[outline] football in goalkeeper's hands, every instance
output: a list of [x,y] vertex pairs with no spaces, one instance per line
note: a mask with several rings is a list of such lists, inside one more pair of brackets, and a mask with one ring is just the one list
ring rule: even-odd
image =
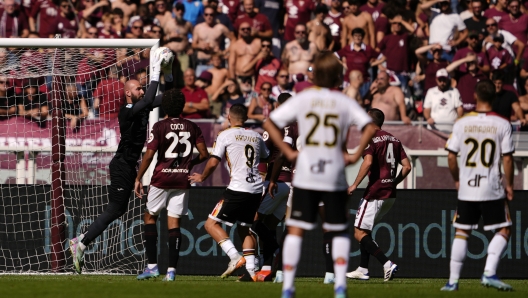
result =
[[160,47],[155,51],[159,54],[162,59],[161,66],[164,67],[168,65],[168,64],[172,62],[174,56],[172,52],[169,48],[165,47]]

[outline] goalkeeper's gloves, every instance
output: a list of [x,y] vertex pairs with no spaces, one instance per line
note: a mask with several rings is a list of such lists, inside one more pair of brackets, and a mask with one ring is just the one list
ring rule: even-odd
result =
[[172,67],[175,57],[174,59],[174,54],[170,59],[168,63],[166,63],[166,65],[162,67],[162,72],[164,73],[164,77],[166,82],[173,82]]
[[159,81],[161,69],[161,65],[162,59],[160,54],[156,51],[151,51],[150,54],[150,60],[151,72],[150,76],[151,82],[154,81],[160,82]]

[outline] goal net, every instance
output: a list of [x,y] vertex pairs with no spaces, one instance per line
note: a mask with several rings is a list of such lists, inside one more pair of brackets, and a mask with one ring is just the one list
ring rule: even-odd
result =
[[[107,186],[110,182],[108,166],[119,141],[120,132],[117,114],[125,102],[124,83],[134,78],[147,90],[150,50],[157,47],[157,40],[105,40],[17,39],[9,42],[13,47],[0,48],[0,273],[48,273],[72,271],[72,260],[68,250],[68,240],[84,231],[104,209],[108,201]],[[141,234],[141,200],[131,199],[127,213],[112,223],[109,227],[85,252],[85,273],[135,273],[144,266],[143,249]]]

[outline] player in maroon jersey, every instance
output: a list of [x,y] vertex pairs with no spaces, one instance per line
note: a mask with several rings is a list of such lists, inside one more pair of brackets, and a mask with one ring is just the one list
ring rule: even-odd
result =
[[[368,113],[376,126],[376,133],[362,155],[364,159],[354,183],[348,189],[349,194],[353,193],[368,173],[369,182],[357,211],[355,221],[355,238],[360,244],[361,258],[360,265],[355,271],[347,273],[347,277],[356,279],[369,280],[368,267],[370,254],[376,257],[384,267],[384,281],[391,280],[399,267],[388,259],[371,236],[371,232],[374,226],[390,209],[394,203],[396,195],[396,187],[410,172],[411,166],[401,142],[389,133],[381,129],[384,121],[384,113],[378,109],[371,109]],[[398,164],[402,164],[402,170],[396,175]]]
[[[166,208],[168,215],[169,255],[169,267],[164,281],[174,281],[179,254],[179,250],[181,242],[180,217],[188,214],[188,203],[190,183],[187,179],[190,171],[194,165],[204,162],[209,156],[201,130],[195,123],[179,117],[183,110],[185,103],[185,98],[182,92],[176,89],[172,89],[163,93],[162,106],[168,117],[154,125],[147,141],[147,150],[140,167],[135,182],[135,192],[138,197],[143,197],[143,186],[141,182],[143,176],[152,162],[155,153],[158,152],[157,161],[148,192],[144,221],[145,227],[144,231],[145,247],[148,260],[148,266],[142,274],[138,275],[137,279],[145,279],[158,276],[157,263],[157,230],[156,223],[158,216],[162,209]],[[198,149],[199,155],[193,159],[193,147]]]
[[[256,215],[252,230],[259,236],[259,240],[262,245],[264,262],[261,270],[257,275],[257,281],[264,281],[271,280],[271,266],[274,254],[279,247],[276,237],[276,228],[279,222],[284,218],[286,211],[286,205],[291,192],[292,170],[292,164],[281,156],[280,152],[265,132],[263,136],[266,146],[270,151],[272,158],[276,162],[269,162],[267,166],[264,186],[266,190]],[[282,132],[284,137],[283,141],[291,145],[294,150],[296,150],[297,131],[295,123],[282,129]],[[279,106],[292,96],[288,93],[281,93],[278,97]],[[270,189],[268,185],[272,185]]]

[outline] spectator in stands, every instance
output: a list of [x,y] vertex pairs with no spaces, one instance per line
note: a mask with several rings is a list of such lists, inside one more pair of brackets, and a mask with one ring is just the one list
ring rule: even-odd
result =
[[130,32],[128,33],[126,33],[126,38],[133,39],[139,39],[144,37],[143,26],[144,25],[142,20],[139,18],[136,19],[132,18],[131,21],[130,28]]
[[181,2],[184,6],[185,8],[184,19],[190,22],[194,27],[197,23],[197,20],[199,16],[203,14],[204,10],[204,6],[201,0],[177,0],[175,1]]
[[182,3],[177,2],[173,9],[173,13],[174,17],[169,20],[166,27],[169,28],[169,31],[165,31],[167,34],[166,38],[167,42],[166,46],[172,50],[176,55],[181,66],[181,70],[184,71],[189,67],[190,63],[190,59],[188,53],[189,47],[189,43],[188,34],[192,32],[193,28],[191,23],[187,21],[183,18],[185,8]]
[[365,96],[369,90],[372,82],[368,69],[378,65],[385,60],[376,60],[378,53],[369,46],[362,42],[366,32],[360,28],[355,28],[352,32],[352,41],[350,45],[345,45],[336,53],[346,67],[346,71],[344,79],[346,83],[345,85],[349,83],[350,72],[356,70],[361,71],[364,83],[359,90],[361,97]]
[[[418,48],[415,52],[418,58],[420,64],[419,65],[421,73],[417,79],[419,81],[423,80],[424,84],[424,91],[427,92],[431,88],[436,87],[436,74],[438,70],[446,68],[448,64],[446,60],[442,58],[443,46],[437,43],[438,44],[429,45]],[[429,54],[433,59],[428,59]]]
[[377,50],[381,52],[386,61],[386,68],[394,72],[398,78],[401,84],[402,91],[406,94],[409,78],[407,74],[409,70],[409,60],[408,60],[410,52],[409,47],[409,43],[412,36],[408,32],[414,33],[414,29],[412,25],[404,21],[400,14],[390,19],[389,18],[391,34],[385,35],[379,44]]
[[263,121],[268,118],[270,113],[275,107],[276,101],[270,96],[272,87],[270,83],[264,82],[260,87],[260,93],[258,97],[253,99],[250,104],[248,108],[248,118],[259,121]]
[[229,77],[241,79],[250,76],[252,83],[255,72],[255,68],[245,69],[245,65],[255,58],[258,54],[261,48],[261,40],[251,35],[251,27],[249,23],[245,22],[240,25],[238,31],[238,39],[233,43],[232,43],[228,62],[229,64]]
[[105,13],[102,17],[102,19],[103,27],[99,29],[98,34],[98,38],[105,39],[121,38],[120,37],[113,29],[112,22],[112,15],[109,13]]
[[[444,50],[443,53],[443,58],[450,62],[453,58],[455,52],[455,48],[464,41],[466,40],[468,33],[466,26],[458,14],[453,13],[450,0],[431,0],[421,5],[421,8],[426,11],[429,11],[432,16],[432,20],[430,24],[429,44],[434,44],[438,43],[442,45]],[[440,9],[431,8],[435,3],[439,3]]]
[[[54,1],[50,0],[39,0],[32,3],[30,13],[28,16],[29,31],[34,32],[38,32],[41,38],[47,38],[55,32],[53,32],[55,21],[56,23],[55,19],[62,10],[58,7]],[[69,3],[70,2],[66,1],[68,6],[71,8]],[[62,1],[61,1],[59,5],[62,5]],[[40,22],[37,25],[37,20]]]
[[193,34],[193,40],[192,47],[197,53],[197,60],[196,75],[199,76],[201,72],[212,67],[210,64],[211,55],[214,53],[219,53],[224,56],[226,54],[220,50],[220,40],[222,39],[229,38],[231,42],[234,42],[234,36],[227,27],[220,23],[214,23],[214,9],[208,6],[204,10],[204,16],[205,22],[199,24],[194,27]]
[[463,115],[463,104],[458,90],[449,86],[449,75],[446,69],[439,69],[436,74],[436,80],[437,86],[429,89],[425,97],[424,104],[424,116],[427,121],[429,129],[433,129],[448,132],[452,131],[452,126],[456,120]]
[[492,70],[502,70],[507,68],[513,61],[512,57],[507,50],[502,47],[503,42],[504,44],[504,39],[502,35],[493,36],[493,42],[491,47],[486,50],[486,54],[490,63]]
[[135,79],[139,82],[142,89],[146,92],[148,82],[148,78],[147,71],[144,69],[139,69],[135,74]]
[[109,9],[110,5],[107,0],[102,0],[94,4],[95,0],[83,0],[78,4],[79,11],[78,15],[80,22],[80,26],[81,34],[84,34],[89,28],[93,27],[97,28],[97,27],[101,20],[103,13],[103,9]]
[[62,38],[78,38],[82,36],[80,36],[79,25],[77,19],[68,0],[61,0],[59,6],[59,13],[51,22],[49,35],[45,37],[53,38],[56,34],[60,34]]
[[[315,9],[315,3],[312,1],[304,1],[294,0],[292,1],[286,1],[285,4],[286,14],[284,22],[285,22],[284,27],[284,39],[289,42],[296,39],[295,30],[297,24],[307,24],[310,19],[312,13]],[[321,12],[319,10],[316,14]],[[327,8],[326,12],[329,10]]]
[[93,106],[95,115],[105,119],[113,119],[117,117],[120,109],[125,104],[125,97],[124,84],[119,80],[117,68],[115,67],[109,67],[107,76],[99,82],[93,94],[94,100]]
[[126,24],[123,20],[124,14],[122,10],[118,8],[112,10],[112,25],[114,32],[120,36],[121,37],[125,36],[125,28],[124,24]]
[[[148,33],[148,38],[164,40],[164,32],[162,27],[157,25],[152,25],[150,30]],[[168,47],[168,44],[165,44],[166,47]]]
[[380,16],[382,8],[384,7],[384,3],[380,1],[376,0],[368,0],[366,4],[365,4],[360,7],[360,11],[369,13],[372,17],[373,21],[376,22],[377,18]]
[[207,118],[210,106],[207,94],[204,90],[200,88],[195,86],[195,73],[193,69],[187,69],[184,73],[184,79],[185,87],[181,90],[185,97],[186,101],[183,111],[182,116],[183,118],[192,119],[196,119]]
[[235,104],[245,104],[245,99],[240,89],[238,82],[234,79],[227,79],[214,93],[211,97],[211,104],[220,104],[220,109],[216,114],[214,109],[213,114],[218,117],[222,116],[227,122],[227,115],[231,106]]
[[302,77],[301,76],[302,80],[296,82],[293,89],[295,93],[299,93],[308,88],[314,86],[313,81],[313,64],[311,64],[308,68],[306,78]]
[[[160,21],[155,17],[156,16],[151,14],[149,10],[148,5],[140,5],[138,9],[138,15],[132,17],[130,20],[135,20],[139,18],[143,21],[144,31],[143,29],[144,33],[145,33],[149,31],[153,25],[161,26],[161,25]],[[129,21],[128,24],[131,24],[131,21]]]
[[70,128],[75,132],[77,131],[81,124],[83,120],[87,117],[89,113],[87,104],[84,98],[80,97],[75,84],[68,84],[65,86],[66,100],[62,101],[62,108],[64,113],[64,117],[69,120]]
[[519,120],[524,127],[527,124],[523,111],[521,108],[517,95],[513,92],[503,88],[504,82],[504,74],[502,70],[498,70],[493,72],[491,78],[496,88],[496,97],[493,103],[492,107],[493,111],[497,113],[507,119],[512,121]]
[[8,85],[8,80],[6,76],[0,75],[0,120],[4,120],[11,116],[16,114],[16,103],[14,93],[12,88],[10,89]]
[[[474,53],[477,57],[477,67],[484,73],[489,73],[490,69],[490,62],[485,52],[482,52],[482,44],[479,40],[480,33],[474,31],[470,31],[467,41],[468,46],[464,48],[458,49],[453,59],[455,61],[466,57],[468,53]],[[463,64],[459,67],[458,71],[463,73],[467,72],[466,66],[467,65]]]
[[386,121],[402,121],[406,124],[411,124],[411,119],[407,116],[405,103],[404,99],[404,95],[400,87],[390,85],[389,76],[388,72],[384,71],[380,71],[375,82],[372,84],[371,91],[372,93],[371,108],[375,108],[379,109],[384,113]]
[[[333,42],[333,48],[329,50],[337,51],[340,50],[342,46],[341,43],[341,31],[342,25],[341,21],[345,16],[341,13],[342,5],[340,0],[331,1],[330,9],[327,13],[323,21],[327,25],[330,30]],[[347,8],[349,5],[347,2],[346,4]],[[342,3],[345,5],[345,2]]]
[[16,4],[14,0],[5,0],[2,8],[0,8],[0,37],[6,38],[17,37],[23,38],[28,37],[30,31],[28,21],[24,14]]
[[95,38],[99,38],[99,30],[95,27],[89,27],[85,32],[87,33],[84,36],[84,38],[92,39]]
[[472,16],[464,21],[469,33],[473,32],[478,34],[478,40],[480,45],[484,39],[487,35],[486,26],[486,17],[482,16],[482,12],[483,8],[482,0],[471,0],[470,6],[472,9]]
[[[508,17],[501,20],[500,24],[500,28],[505,31],[509,32],[516,37],[518,41],[526,46],[528,30],[528,15],[520,11],[520,7],[521,3],[520,0],[509,0],[507,8],[509,13]],[[519,49],[514,45],[513,49],[515,53],[518,53],[520,49]],[[528,55],[524,54],[522,55],[525,57]]]
[[350,43],[351,39],[351,33],[353,29],[358,28],[362,28],[365,32],[365,36],[363,42],[368,45],[374,48],[376,47],[376,40],[374,23],[371,15],[367,12],[361,12],[360,7],[360,0],[348,0],[349,6],[349,15],[346,16],[342,22],[341,45],[345,45]]
[[[209,71],[203,71],[197,79],[196,78],[195,86],[199,87],[204,90],[210,86],[212,82],[213,76]],[[209,94],[208,97],[209,99]]]
[[315,43],[318,51],[329,50],[334,49],[334,41],[329,27],[323,22],[325,18],[328,13],[328,8],[324,5],[320,4],[314,9],[315,18],[307,23],[308,37],[308,41]]
[[255,6],[257,10],[262,14],[266,16],[271,26],[273,34],[272,37],[272,52],[275,57],[280,57],[282,45],[281,44],[282,34],[284,31],[284,21],[285,13],[284,9],[283,0],[255,0]]
[[497,0],[494,6],[487,9],[484,13],[484,17],[489,19],[493,19],[498,23],[502,23],[504,19],[508,18],[507,8],[507,4],[508,0]]
[[253,78],[251,77],[239,77],[241,78],[237,78],[242,94],[245,99],[245,105],[247,108],[253,99],[253,98],[257,98],[259,94],[253,89]]
[[155,3],[156,13],[155,17],[159,22],[159,24],[163,27],[166,32],[169,32],[169,28],[167,26],[172,20],[172,15],[170,9],[167,8],[167,2],[164,0],[156,0]]
[[476,85],[479,81],[488,79],[485,74],[482,73],[477,66],[477,56],[473,53],[468,53],[466,57],[452,62],[452,63],[445,68],[450,73],[454,72],[462,64],[466,64],[467,73],[463,73],[459,72],[456,73],[457,83],[457,88],[459,91],[463,103],[464,113],[470,112],[475,110],[476,102],[474,96],[474,92]]
[[[254,0],[243,0],[244,14],[240,14],[237,18],[234,24],[234,28],[237,30],[245,23],[250,24],[250,35],[254,37],[264,38],[262,37],[272,38],[273,34],[272,28],[270,23],[266,16],[262,14],[255,11]],[[312,1],[304,1],[307,3]]]
[[352,70],[354,71],[351,71],[348,78],[350,83],[349,84],[343,91],[344,94],[357,101],[360,106],[364,107],[365,105],[363,98],[360,93],[360,89],[361,87],[364,83],[363,75],[360,71],[356,70]]
[[[289,78],[290,76],[287,69],[283,67],[278,72],[276,76],[276,80],[277,84],[273,86],[271,91],[271,95],[273,98],[277,98],[280,94],[285,92],[289,93],[293,95],[295,94],[292,89],[291,85],[289,82]],[[312,64],[310,63],[308,67],[307,68]]]
[[[524,95],[519,97],[519,99],[520,107],[524,115],[525,123],[526,123],[528,123],[528,94],[526,94]],[[528,80],[526,80],[524,86],[525,90],[528,90]],[[527,127],[526,128],[526,124],[525,125],[525,126],[520,129],[523,131],[525,131]]]
[[281,67],[281,61],[275,57],[272,53],[272,40],[269,38],[263,38],[261,41],[261,47],[260,51],[257,56],[248,63],[244,65],[243,70],[245,72],[251,69],[255,69],[257,77],[255,88],[256,93],[260,91],[259,87],[262,83],[267,82],[271,83],[273,87],[277,83],[275,78],[278,71]]
[[306,71],[308,67],[313,61],[316,54],[318,53],[316,45],[308,40],[307,35],[307,28],[305,24],[297,24],[295,27],[295,33],[296,39],[287,43],[285,47],[281,58],[282,62],[288,70],[290,77],[300,73],[306,76]]
[[222,1],[222,7],[221,7],[223,11],[227,10],[226,14],[229,18],[232,24],[234,24],[235,23],[238,16],[243,13],[243,9],[242,2],[239,0],[235,0],[231,1]]
[[114,0],[112,1],[111,2],[111,8],[112,10],[119,9],[123,12],[122,22],[126,24],[132,16],[136,15],[137,13],[137,5],[129,0]]
[[[212,8],[214,12],[214,22],[215,24],[220,23],[227,27],[231,33],[234,31],[233,25],[231,21],[227,15],[221,12],[220,13],[218,9],[219,4],[219,0],[209,0],[208,2],[208,6]],[[206,21],[205,20],[204,15],[200,15],[197,20],[197,24],[201,23]],[[226,48],[221,48],[222,50]]]
[[[502,35],[503,41],[502,47],[508,51],[513,58],[516,66],[521,60],[525,46],[521,41],[517,39],[514,35],[507,31],[498,29],[498,23],[492,18],[486,19],[486,27],[488,35],[484,40],[484,46],[486,50],[490,48],[493,44],[494,37]],[[517,52],[512,51],[514,47],[517,48]]]
[[345,18],[347,16],[351,13],[350,10],[350,5],[348,1],[349,0],[343,0],[342,3],[341,7],[343,14],[343,18]]
[[223,65],[222,56],[218,53],[214,53],[211,58],[212,65],[213,67],[207,70],[212,74],[212,82],[210,86],[205,90],[210,98],[216,91],[219,87],[223,85],[228,77],[228,71]]
[[18,109],[18,115],[34,121],[38,124],[40,128],[46,127],[46,122],[49,110],[48,105],[46,94],[40,93],[38,87],[38,81],[35,79],[29,79],[24,82],[25,87],[22,96],[17,103]]

